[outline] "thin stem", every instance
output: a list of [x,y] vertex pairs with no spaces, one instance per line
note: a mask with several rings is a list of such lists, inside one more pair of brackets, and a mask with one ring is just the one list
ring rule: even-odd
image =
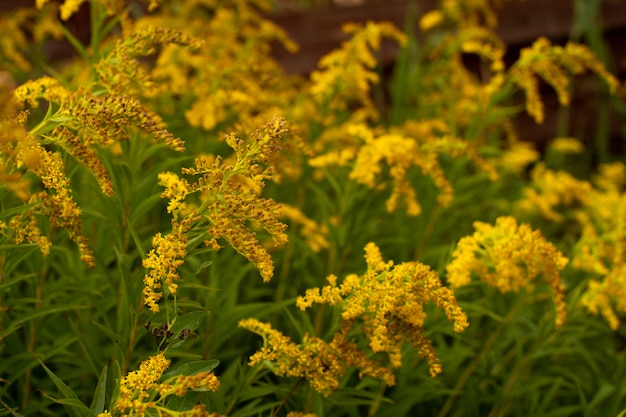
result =
[[441,211],[441,205],[437,202],[435,206],[431,212],[427,223],[421,240],[418,246],[415,251],[414,259],[417,260],[419,259],[431,236],[437,223],[437,219]]
[[446,402],[440,411],[437,417],[443,417],[447,416],[461,390],[485,355],[491,348],[499,338],[505,327],[509,325],[512,320],[525,303],[527,296],[522,296],[519,300],[516,305],[512,308],[496,330],[491,335],[484,344],[479,353],[475,357],[473,361],[466,367],[463,373],[459,378]]
[[[49,268],[50,262],[49,257],[44,257],[44,261],[40,275],[38,285],[36,291],[36,299],[35,308],[39,309],[43,304],[44,287]],[[31,325],[29,333],[29,339],[27,347],[27,351],[35,356],[36,356],[34,351],[38,332],[39,319],[35,318]],[[22,399],[22,408],[26,409],[30,399],[32,372],[32,368],[30,368],[25,372],[24,389],[24,395]],[[52,226],[49,233],[49,240],[52,235]]]
[[272,417],[276,417],[286,402],[300,384],[304,379],[305,378],[300,378],[294,385],[291,389],[278,407],[273,414]]

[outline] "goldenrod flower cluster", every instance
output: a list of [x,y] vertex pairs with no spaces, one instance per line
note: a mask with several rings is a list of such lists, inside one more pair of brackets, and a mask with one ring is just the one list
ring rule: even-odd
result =
[[391,195],[386,202],[387,211],[392,212],[402,206],[409,215],[416,216],[422,212],[415,189],[409,178],[409,170],[416,168],[424,175],[430,177],[440,191],[437,201],[444,207],[452,201],[454,191],[439,162],[440,154],[453,158],[468,158],[493,179],[497,178],[497,173],[491,165],[482,159],[473,145],[451,135],[438,133],[437,128],[438,124],[427,121],[423,123],[410,123],[402,129],[386,132],[373,129],[364,124],[345,124],[345,133],[352,138],[354,149],[347,147],[312,158],[309,163],[315,167],[322,167],[331,164],[344,165],[353,160],[353,165],[349,174],[349,178],[374,190],[386,189],[386,177],[391,179]]
[[314,220],[309,218],[300,210],[296,207],[283,204],[281,208],[282,215],[286,218],[293,224],[300,226],[300,233],[313,252],[318,252],[329,247],[330,245],[327,238],[328,234],[328,227],[317,224]]
[[[367,375],[380,379],[388,385],[396,384],[390,369],[368,357],[375,353],[386,353],[392,369],[402,365],[402,348],[405,342],[411,343],[428,362],[431,376],[435,376],[441,372],[441,366],[431,343],[424,334],[423,327],[426,315],[423,305],[431,301],[444,311],[449,320],[454,321],[454,331],[459,332],[468,326],[467,318],[458,305],[452,291],[442,286],[436,273],[423,264],[412,262],[394,265],[392,261],[384,261],[377,246],[371,242],[364,248],[368,271],[363,276],[349,275],[337,286],[337,277],[333,275],[328,277],[329,286],[307,290],[304,296],[298,297],[296,304],[303,311],[315,304],[328,304],[336,307],[341,315],[340,329],[334,334],[330,343],[305,333],[302,344],[296,344],[286,335],[255,319],[242,320],[239,325],[262,336],[265,345],[250,358],[250,365],[270,362],[272,371],[280,376],[293,376],[308,380],[312,387],[326,396],[339,388],[339,377],[344,374],[347,366],[357,367],[361,376]],[[359,336],[363,336],[369,346],[369,353],[358,346]]]
[[531,173],[531,184],[523,189],[523,197],[516,203],[516,207],[521,213],[539,215],[548,220],[559,222],[563,220],[564,216],[561,212],[564,208],[579,207],[586,205],[590,202],[590,193],[592,189],[592,185],[587,181],[577,179],[570,174],[564,171],[554,171],[547,168],[544,163],[540,163],[535,166]]
[[[220,157],[209,158],[202,156],[195,159],[195,167],[182,168],[182,174],[197,177],[197,181],[192,183],[171,172],[159,173],[160,184],[166,188],[160,196],[169,199],[168,212],[172,213],[172,232],[164,237],[159,232],[153,239],[153,248],[142,264],[151,271],[144,278],[144,300],[153,312],[159,311],[158,301],[162,298],[161,287],[166,286],[170,294],[176,294],[179,267],[183,265],[187,253],[188,233],[206,233],[205,245],[216,250],[221,248],[218,240],[223,238],[237,251],[255,265],[266,283],[272,278],[274,268],[272,260],[266,249],[262,247],[248,223],[256,223],[272,237],[275,244],[280,245],[287,241],[286,226],[277,219],[281,216],[279,205],[272,200],[260,197],[265,181],[272,178],[272,170],[268,163],[271,156],[279,151],[282,138],[288,131],[284,119],[275,117],[261,128],[252,133],[247,139],[240,139],[233,133],[226,136],[225,140],[234,151],[232,158],[224,160]],[[192,194],[197,195],[197,202],[188,204],[186,200]]]
[[111,411],[99,414],[99,417],[121,417],[130,416],[139,417],[156,415],[178,417],[178,416],[217,417],[218,413],[208,413],[204,405],[194,405],[191,409],[184,411],[176,411],[168,409],[166,404],[168,397],[174,396],[183,397],[190,391],[196,390],[207,391],[216,391],[220,384],[218,378],[211,372],[201,372],[191,375],[179,374],[164,381],[160,381],[164,372],[169,366],[171,361],[165,358],[164,353],[161,352],[157,355],[150,357],[142,362],[138,370],[130,372],[120,380],[118,396],[112,406]]
[[307,290],[304,296],[297,299],[297,306],[303,310],[310,307],[315,303],[337,305],[341,312],[341,333],[345,338],[357,331],[367,338],[372,352],[386,352],[393,368],[401,366],[402,355],[401,348],[404,341],[413,344],[428,361],[431,375],[435,376],[442,371],[430,341],[424,336],[422,328],[426,317],[423,305],[431,301],[444,311],[449,320],[453,321],[455,331],[459,332],[468,326],[467,318],[457,304],[452,291],[442,286],[437,274],[425,265],[415,262],[410,262],[394,265],[392,261],[384,261],[378,247],[370,242],[365,248],[365,257],[368,269],[364,275],[348,275],[338,287],[335,276],[328,276],[329,285],[321,289],[317,288]]
[[151,96],[158,88],[147,68],[138,61],[137,57],[155,55],[158,46],[169,47],[181,53],[181,45],[195,52],[204,46],[204,42],[185,34],[178,30],[144,24],[142,25],[137,24],[132,33],[123,39],[118,40],[114,49],[93,66],[101,84],[113,93],[140,96]]
[[153,237],[152,242],[153,249],[149,252],[147,258],[143,260],[143,266],[150,270],[144,277],[144,287],[143,294],[145,304],[149,307],[151,311],[156,312],[160,310],[158,303],[163,295],[160,289],[164,287],[168,289],[169,293],[175,295],[177,290],[178,285],[175,281],[179,280],[178,268],[184,264],[184,260],[187,253],[186,246],[188,240],[186,233],[191,229],[191,223],[197,218],[190,216],[179,222],[175,219],[172,220],[172,232],[163,237],[159,232]]
[[60,22],[57,20],[55,6],[47,5],[39,9],[28,7],[22,7],[16,8],[0,16],[0,25],[3,29],[0,33],[0,67],[14,74],[19,74],[32,70],[32,60],[33,45],[39,45],[45,41],[52,39],[59,40],[63,36]]
[[552,140],[549,145],[549,150],[560,153],[567,154],[580,154],[584,153],[585,149],[584,145],[579,139],[571,137],[559,137]]
[[619,323],[618,313],[626,314],[626,264],[624,257],[626,246],[626,196],[623,191],[626,180],[626,169],[623,163],[601,164],[599,173],[593,180],[595,186],[590,193],[588,204],[575,213],[575,219],[582,225],[582,235],[576,246],[572,266],[597,276],[599,280],[590,280],[586,291],[583,296],[582,303],[591,312],[595,314],[600,313],[605,317],[612,329],[617,330]]
[[517,291],[528,286],[541,276],[550,288],[556,309],[556,327],[563,325],[566,316],[565,287],[560,276],[560,272],[568,262],[567,258],[552,244],[545,239],[539,230],[533,230],[528,224],[518,224],[514,217],[499,217],[494,225],[482,222],[474,222],[475,231],[473,235],[462,238],[458,243],[453,255],[453,260],[446,268],[448,281],[452,287],[460,287],[470,284],[473,274],[489,285],[497,288],[502,292]]
[[203,42],[203,47],[183,49],[171,46],[162,48],[149,75],[156,85],[149,93],[162,113],[182,112],[188,123],[205,130],[222,129],[225,123],[239,123],[238,130],[242,126],[256,125],[258,120],[266,120],[283,110],[294,94],[292,83],[269,54],[272,42],[277,42],[291,52],[298,48],[288,37],[285,31],[263,16],[259,10],[266,11],[273,5],[269,0],[225,2],[191,0],[183,2],[163,2],[153,14],[141,18],[136,22],[137,27],[155,26],[184,31]]
[[583,73],[588,70],[593,72],[606,82],[612,94],[619,86],[618,80],[610,74],[589,48],[583,45],[570,42],[563,47],[559,46],[553,46],[547,38],[540,38],[530,46],[522,50],[519,59],[510,70],[510,78],[526,93],[526,109],[529,115],[533,117],[537,123],[542,123],[544,118],[543,105],[540,97],[538,79],[540,77],[553,87],[556,92],[561,105],[569,105],[570,95],[571,76]]
[[264,346],[250,357],[249,365],[254,366],[260,363],[269,364],[271,371],[279,376],[296,377],[307,380],[312,388],[326,396],[330,395],[340,387],[339,379],[345,372],[347,366],[354,366],[358,368],[361,376],[369,376],[378,378],[390,385],[395,384],[395,378],[389,370],[369,358],[341,334],[336,334],[330,343],[306,333],[301,344],[294,343],[289,337],[274,329],[270,324],[261,322],[256,319],[246,319],[239,322],[239,326],[263,337]]
[[[323,109],[322,113],[327,117],[334,117],[352,108],[359,108],[352,115],[354,121],[364,121],[368,119],[375,119],[379,116],[371,97],[371,84],[378,83],[379,79],[378,75],[375,71],[377,61],[372,52],[379,49],[383,39],[388,38],[394,40],[401,45],[406,44],[406,36],[396,29],[394,25],[388,22],[377,23],[369,22],[364,25],[349,23],[344,25],[342,31],[352,35],[350,39],[342,44],[340,48],[323,57],[318,64],[319,69],[311,73],[311,80],[310,93],[315,103]],[[325,125],[330,121],[321,120]]]

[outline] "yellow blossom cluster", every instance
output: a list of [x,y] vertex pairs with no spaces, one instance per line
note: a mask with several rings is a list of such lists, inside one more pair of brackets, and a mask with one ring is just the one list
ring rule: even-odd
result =
[[[233,133],[226,136],[225,140],[234,152],[232,159],[223,160],[220,156],[209,158],[202,156],[196,158],[194,167],[183,168],[181,174],[198,177],[194,183],[171,172],[159,173],[159,183],[166,188],[160,196],[169,199],[168,212],[172,213],[172,232],[164,237],[159,232],[153,239],[153,248],[142,264],[151,271],[144,277],[144,301],[153,312],[159,311],[158,303],[162,296],[161,288],[166,287],[170,294],[175,294],[178,286],[175,282],[181,278],[177,271],[183,264],[187,253],[188,233],[206,234],[205,245],[216,250],[221,248],[218,240],[224,238],[230,246],[252,262],[259,271],[264,281],[269,281],[273,275],[274,265],[268,252],[259,242],[249,223],[257,224],[270,235],[277,246],[287,242],[286,225],[277,220],[281,215],[279,205],[272,200],[260,197],[265,181],[272,179],[272,170],[268,163],[272,155],[278,152],[283,137],[288,131],[284,119],[276,117],[254,132],[246,139],[240,139]],[[192,195],[196,195],[198,201],[191,203],[186,200]]]
[[533,143],[521,141],[515,141],[502,151],[498,159],[497,164],[500,169],[504,171],[519,175],[523,173],[529,165],[539,160],[541,155],[535,148]]
[[468,285],[474,275],[489,285],[497,288],[502,292],[517,291],[528,286],[541,275],[551,290],[556,310],[555,321],[557,328],[564,323],[566,315],[565,288],[560,276],[560,272],[568,262],[567,258],[552,244],[545,239],[539,230],[533,230],[528,224],[518,224],[514,217],[499,217],[493,225],[481,222],[474,222],[475,231],[473,235],[462,238],[458,243],[451,263],[446,267],[447,279],[451,286],[458,287]]
[[318,252],[329,247],[329,243],[327,239],[328,229],[326,226],[322,226],[318,224],[313,220],[307,217],[301,210],[296,207],[283,204],[281,208],[282,215],[292,223],[301,226],[300,233],[307,243],[313,252]]
[[186,246],[188,241],[186,233],[190,230],[192,224],[198,217],[190,216],[179,222],[175,219],[172,220],[172,232],[163,237],[159,232],[152,238],[152,248],[148,255],[143,261],[143,267],[150,270],[144,277],[144,287],[143,291],[144,303],[149,307],[151,311],[156,312],[160,310],[158,303],[163,296],[160,288],[166,287],[170,294],[176,294],[178,285],[175,281],[179,280],[178,268],[182,267],[187,251]]
[[334,336],[332,341],[328,343],[319,338],[305,334],[302,343],[296,344],[289,337],[274,329],[270,324],[261,322],[256,319],[244,319],[239,322],[239,326],[263,337],[264,346],[250,357],[249,365],[253,366],[260,363],[270,364],[272,372],[279,376],[295,377],[307,380],[312,388],[326,396],[331,394],[338,389],[340,384],[339,379],[345,372],[347,366],[354,366],[358,368],[361,376],[368,376],[379,378],[391,386],[396,382],[392,373],[357,349],[355,344],[349,341],[339,333]]
[[118,39],[115,48],[92,67],[98,76],[98,82],[112,93],[139,96],[149,96],[158,86],[153,80],[148,68],[136,58],[140,57],[157,54],[157,46],[171,46],[173,50],[180,51],[179,46],[186,46],[192,51],[196,51],[204,46],[204,42],[188,35],[178,30],[144,24],[137,24],[133,31],[126,38]]
[[149,75],[154,84],[148,94],[163,113],[179,112],[191,125],[207,130],[220,129],[227,123],[231,125],[235,123],[245,126],[255,125],[254,119],[266,120],[274,114],[279,113],[294,94],[291,79],[285,75],[277,62],[270,57],[270,49],[273,41],[294,52],[298,47],[288,37],[285,31],[269,20],[260,11],[268,11],[273,4],[268,0],[248,1],[209,1],[191,0],[183,2],[163,2],[153,14],[144,16],[135,23],[137,27],[151,26],[183,31],[204,42],[202,47],[182,49],[167,45],[159,52]]
[[534,118],[537,123],[542,123],[544,118],[543,105],[540,97],[538,76],[540,77],[553,87],[556,92],[561,105],[568,105],[570,101],[571,76],[581,74],[588,70],[593,72],[606,82],[612,94],[619,86],[618,80],[606,70],[603,63],[599,60],[588,47],[570,42],[563,46],[553,46],[547,38],[540,38],[533,43],[531,47],[525,48],[521,51],[520,57],[509,71],[509,77],[526,93],[526,109],[529,115]]
[[552,140],[549,145],[549,150],[552,151],[565,154],[580,154],[584,153],[585,149],[584,145],[579,139],[571,137],[559,137]]
[[143,361],[138,370],[130,372],[119,381],[119,393],[110,411],[99,414],[99,417],[117,417],[134,416],[139,417],[156,415],[178,417],[176,416],[217,417],[218,413],[209,413],[204,405],[199,404],[186,411],[176,411],[168,409],[166,403],[167,398],[173,396],[183,397],[191,390],[216,391],[220,384],[218,378],[211,372],[201,372],[191,375],[179,374],[161,382],[160,380],[164,372],[170,366],[170,360],[165,358],[164,353],[160,353]]
[[[130,136],[129,127],[134,126],[148,134],[157,141],[161,142],[178,151],[184,150],[184,143],[180,138],[176,138],[164,127],[161,119],[145,107],[134,97],[114,94],[101,96],[83,90],[71,91],[63,86],[58,80],[50,77],[43,77],[36,80],[26,82],[15,90],[16,97],[21,101],[29,104],[34,107],[38,106],[39,100],[43,100],[60,107],[52,122],[59,121],[67,128],[77,132],[87,146],[95,144],[102,145],[109,145],[118,141],[127,140]],[[55,140],[51,135],[50,140]],[[39,133],[35,129],[34,134]]]
[[372,52],[380,49],[383,39],[388,38],[402,45],[406,44],[407,40],[405,35],[388,22],[368,22],[364,25],[352,23],[343,25],[343,32],[352,35],[350,39],[344,42],[341,47],[326,55],[319,61],[317,70],[313,71],[310,76],[311,84],[309,88],[312,99],[322,111],[318,116],[324,125],[332,125],[333,118],[350,109],[352,122],[363,122],[369,119],[378,119],[378,113],[371,97],[371,85],[378,83],[379,77],[375,70],[377,61]]
[[442,371],[439,361],[430,342],[423,333],[423,326],[426,316],[423,306],[430,301],[444,311],[449,320],[453,321],[455,332],[459,332],[468,326],[467,318],[458,305],[452,291],[442,285],[436,273],[425,265],[415,262],[410,262],[394,265],[392,261],[384,261],[378,247],[370,242],[365,248],[365,257],[367,265],[367,272],[361,276],[353,274],[347,276],[339,287],[335,276],[328,276],[329,285],[322,288],[315,288],[307,290],[304,296],[298,297],[296,305],[303,310],[316,303],[323,304],[338,305],[341,312],[341,334],[346,338],[358,330],[368,341],[372,352],[387,352],[392,368],[401,366],[402,355],[401,350],[404,341],[409,342],[419,349],[420,354],[427,359],[433,377]]
[[523,196],[516,204],[516,209],[525,214],[537,214],[548,220],[559,222],[563,220],[565,216],[560,212],[564,208],[580,207],[586,205],[590,202],[590,193],[592,189],[592,185],[587,181],[577,179],[570,174],[564,171],[554,171],[547,168],[544,163],[539,163],[533,169],[531,173],[531,182],[523,191]]
[[[423,175],[430,177],[440,191],[437,201],[443,206],[449,205],[453,197],[453,188],[445,176],[444,171],[439,162],[439,155],[445,155],[450,158],[468,158],[493,179],[498,178],[495,168],[481,158],[476,149],[471,143],[437,131],[438,124],[427,120],[423,123],[408,123],[404,129],[385,131],[373,129],[365,124],[346,124],[343,131],[352,138],[353,148],[345,147],[311,158],[309,162],[312,167],[321,167],[331,164],[344,165],[353,160],[349,178],[374,190],[386,189],[385,176],[391,177],[391,195],[386,202],[387,211],[392,212],[403,206],[408,214],[413,216],[420,215],[421,209],[415,189],[410,179],[409,172],[410,168],[418,168]],[[416,134],[410,137],[407,132]]]
[[626,248],[626,195],[623,188],[626,183],[626,168],[623,163],[601,164],[598,174],[593,178],[594,188],[590,191],[588,203],[575,213],[575,218],[582,226],[582,235],[576,245],[572,265],[576,268],[596,275],[599,279],[590,280],[586,291],[583,296],[582,303],[591,312],[595,314],[600,313],[605,317],[612,329],[617,330],[620,321],[618,314],[626,314],[626,263],[624,259]]
[[20,106],[14,98],[13,91],[11,87],[12,81],[7,73],[0,73],[0,187],[8,189],[23,202],[28,201],[30,197],[30,182],[25,178],[21,168],[34,169],[39,165],[39,153],[34,149],[34,141],[28,134],[24,125],[28,112],[19,113]]
[[[304,296],[298,297],[296,304],[302,311],[316,304],[328,304],[337,308],[341,317],[340,328],[334,333],[330,343],[305,333],[302,343],[296,344],[290,338],[266,323],[253,319],[242,320],[238,325],[263,337],[264,346],[250,358],[250,365],[261,363],[270,364],[270,368],[276,375],[297,377],[307,380],[316,391],[328,395],[339,388],[339,379],[345,372],[347,367],[357,367],[360,377],[369,376],[379,379],[389,385],[395,384],[395,378],[390,369],[400,367],[402,363],[402,349],[405,342],[411,343],[428,362],[431,376],[435,377],[442,369],[433,347],[424,333],[423,326],[426,316],[424,305],[430,301],[443,310],[449,320],[453,321],[455,331],[460,332],[468,326],[467,318],[456,302],[453,292],[442,285],[436,273],[423,264],[412,262],[394,265],[392,261],[384,261],[377,246],[371,242],[364,248],[368,271],[361,276],[353,274],[346,277],[341,285],[337,285],[337,277],[332,275],[327,278],[329,286],[307,290]],[[369,357],[377,353],[386,353],[391,368]],[[369,350],[359,347],[360,336],[364,337],[369,346]]]
[[60,40],[63,36],[60,23],[57,18],[54,6],[47,5],[39,10],[32,7],[24,7],[16,8],[7,13],[3,13],[0,17],[0,25],[3,29],[0,33],[0,68],[15,74],[32,70],[31,55],[33,51],[33,44],[39,44],[50,39]]
[[442,0],[437,9],[425,13],[420,19],[419,25],[421,30],[425,32],[441,27],[446,23],[461,27],[468,27],[485,26],[489,28],[494,28],[498,25],[497,12],[492,4],[493,3],[499,4],[490,0]]
[[[2,123],[13,136],[2,141],[2,171],[7,179],[12,179],[10,188],[23,200],[28,200],[31,205],[10,222],[14,235],[13,242],[18,244],[24,241],[38,244],[45,255],[50,251],[50,241],[46,236],[42,236],[36,216],[45,216],[53,228],[68,230],[69,237],[78,245],[81,258],[87,265],[94,266],[93,256],[82,233],[81,211],[74,200],[63,159],[65,154],[71,155],[91,172],[105,195],[110,196],[114,194],[113,184],[105,167],[98,154],[100,148],[129,138],[128,126],[137,126],[155,138],[178,150],[184,149],[183,142],[161,127],[161,121],[147,110],[135,99],[127,96],[109,95],[91,95],[85,90],[71,91],[54,78],[43,77],[37,80],[25,82],[13,92],[3,88],[3,101],[15,111],[24,103],[36,108],[42,100],[48,102],[48,112],[40,122],[26,134],[21,126],[25,123],[28,112],[4,116]],[[31,194],[22,175],[24,171],[39,177],[45,190]]]

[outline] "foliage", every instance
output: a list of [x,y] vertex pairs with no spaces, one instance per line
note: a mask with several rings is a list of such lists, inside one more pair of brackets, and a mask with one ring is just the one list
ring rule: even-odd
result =
[[[460,415],[517,416],[616,415],[625,408],[624,321],[626,314],[626,166],[621,155],[580,171],[586,141],[564,132],[542,152],[517,137],[513,121],[524,110],[539,124],[545,116],[540,87],[544,81],[567,107],[580,73],[596,75],[599,89],[616,104],[624,88],[589,47],[572,41],[561,47],[540,37],[511,66],[504,63],[506,47],[496,34],[497,14],[489,1],[441,0],[437,9],[410,20],[405,33],[387,22],[345,23],[343,44],[323,58],[309,76],[287,76],[270,54],[278,44],[296,54],[297,48],[284,31],[266,18],[272,3],[262,0],[122,1],[100,0],[41,2],[1,18],[8,30],[0,35],[0,415],[145,416],[339,416]],[[87,43],[77,39],[65,23],[82,7],[89,9],[92,33]],[[377,54],[385,41],[401,47],[391,80],[382,76]],[[44,53],[49,42],[63,38],[77,53],[67,62],[50,61]],[[482,78],[463,64],[471,54],[483,64]]]

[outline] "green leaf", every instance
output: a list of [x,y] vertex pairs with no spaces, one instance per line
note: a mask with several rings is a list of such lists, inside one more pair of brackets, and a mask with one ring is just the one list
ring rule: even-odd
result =
[[170,332],[174,333],[174,337],[178,337],[179,333],[184,329],[191,331],[195,330],[199,327],[200,323],[203,319],[209,315],[209,310],[197,310],[199,311],[194,311],[177,318],[170,328]]
[[93,414],[97,415],[103,412],[105,407],[106,387],[106,383],[108,371],[108,362],[104,367],[98,381],[94,394],[90,409]]
[[88,407],[78,399],[78,397],[70,387],[68,386],[49,369],[42,361],[38,359],[39,362],[60,392],[65,398],[60,400],[54,400],[54,401],[64,405],[70,415],[75,417],[90,416],[90,411]]
[[8,406],[5,402],[0,399],[0,405],[11,415],[15,417],[24,417],[24,416],[16,411],[12,408]]
[[199,266],[195,273],[195,275],[197,275],[203,270],[207,268],[213,264],[213,262],[211,261],[205,261]]
[[199,361],[194,361],[186,363],[180,366],[175,369],[168,372],[162,376],[162,380],[167,380],[171,378],[175,377],[179,375],[192,376],[197,374],[201,372],[210,372],[214,369],[219,365],[220,361],[215,359],[211,360]]
[[199,310],[187,314],[180,317],[175,320],[170,329],[173,334],[168,340],[168,348],[174,348],[185,342],[186,337],[181,337],[181,332],[184,330],[193,331],[198,328],[202,319],[209,315],[209,311],[205,310]]
[[[23,280],[31,278],[36,277],[36,274],[32,273],[34,274],[30,274],[18,276],[0,284],[0,289],[11,287],[15,284]],[[0,252],[4,250],[4,245],[0,245]]]

